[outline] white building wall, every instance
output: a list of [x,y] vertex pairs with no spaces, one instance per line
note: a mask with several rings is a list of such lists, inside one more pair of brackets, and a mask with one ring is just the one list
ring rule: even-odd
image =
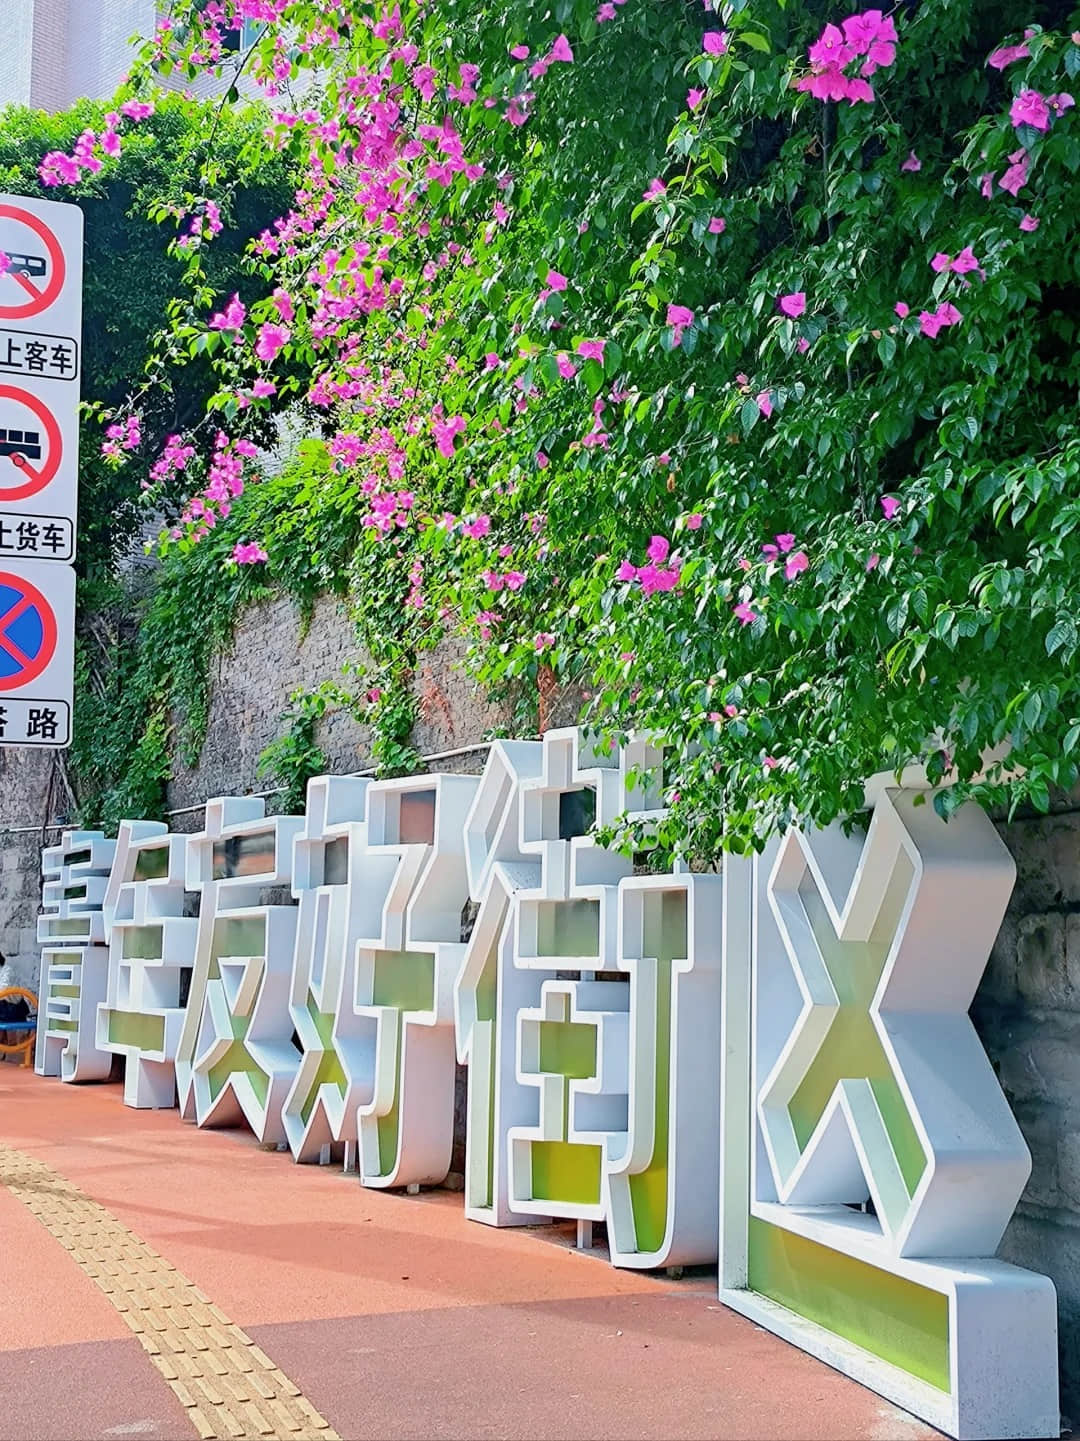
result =
[[4,41],[0,48],[0,103],[14,102],[26,104],[30,100],[35,0],[4,0]]

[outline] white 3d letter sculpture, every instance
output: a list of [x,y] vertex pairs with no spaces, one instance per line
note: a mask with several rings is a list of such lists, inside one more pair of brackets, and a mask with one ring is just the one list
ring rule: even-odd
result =
[[266,818],[264,801],[254,798],[225,798],[207,803],[205,831],[188,839],[187,888],[202,893],[195,962],[188,1005],[175,1063],[182,1116],[201,1126],[247,1124],[262,1143],[284,1142],[281,1108],[300,1061],[293,1043],[289,1001],[297,912],[293,905],[268,902],[262,892],[291,886],[292,842],[304,821],[295,817]]
[[198,921],[186,915],[185,864],[187,837],[171,834],[163,823],[123,821],[120,826],[115,857],[104,902],[105,929],[109,945],[108,995],[97,1011],[97,1042],[101,1051],[126,1056],[124,1104],[137,1108],[172,1108],[176,1103],[175,1058],[183,1024],[194,959]]
[[469,1060],[467,1214],[497,1224],[554,1216],[607,1221],[611,1260],[617,1265],[647,1267],[713,1259],[717,1247],[718,1113],[722,881],[717,877],[683,875],[634,877],[630,860],[600,847],[588,832],[623,815],[658,812],[662,755],[642,740],[605,754],[577,730],[550,732],[541,744],[496,744],[467,828],[471,884],[480,909],[457,990],[460,1055]]
[[109,1077],[113,1057],[96,1045],[97,1007],[105,996],[108,971],[108,957],[102,908],[116,844],[97,831],[71,831],[63,834],[60,844],[43,851],[42,915],[38,919],[37,937],[42,946],[39,994],[41,1007],[36,1043],[35,1070],[43,1076],[58,1076],[65,1082],[97,1081]]
[[361,893],[356,881],[359,859],[366,843],[366,796],[369,780],[325,775],[309,781],[305,825],[294,841],[293,893],[299,903],[290,1000],[291,1015],[302,1050],[296,1075],[283,1106],[283,1124],[290,1149],[297,1162],[323,1161],[331,1144],[339,1142],[356,1147],[358,1101],[341,1060],[347,1047],[360,1050],[348,1069],[353,1074],[364,1069],[363,1056],[374,1056],[374,1026],[350,1025],[355,984],[356,948],[363,929]]
[[[1057,1435],[1056,1295],[1049,1279],[991,1260],[1030,1172],[1030,1156],[967,1014],[1012,890],[1015,866],[986,814],[966,805],[946,824],[918,794],[878,788],[868,835],[845,835],[840,825],[815,833],[790,832],[753,863],[753,965],[728,971],[725,1011],[725,1167],[721,1294],[725,1302],[954,1435],[979,1439]],[[746,905],[736,923],[748,938]]]
[[357,903],[354,990],[343,998],[336,1031],[350,1095],[357,1100],[360,1173],[363,1184],[374,1187],[437,1184],[446,1178],[452,1155],[455,1071],[453,987],[466,948],[461,940],[462,913],[468,898],[464,858],[464,821],[478,782],[468,776],[432,775],[373,783],[366,792],[367,834],[350,876]]

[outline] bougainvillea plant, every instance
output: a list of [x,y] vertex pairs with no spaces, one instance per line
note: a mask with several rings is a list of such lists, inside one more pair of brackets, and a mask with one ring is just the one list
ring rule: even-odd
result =
[[[208,174],[174,224],[195,276],[169,340],[171,362],[209,353],[222,382],[205,423],[144,456],[134,405],[110,421],[119,462],[144,466],[154,499],[187,493],[166,545],[191,548],[212,528],[229,527],[232,565],[275,571],[291,528],[246,529],[244,497],[262,462],[247,434],[261,408],[289,403],[310,436],[311,487],[346,477],[363,517],[351,562],[420,641],[444,629],[465,634],[480,679],[494,688],[543,676],[578,686],[597,725],[650,730],[669,741],[667,843],[705,856],[751,846],[796,816],[820,823],[857,808],[867,774],[925,764],[944,812],[966,797],[1048,807],[1052,788],[1077,781],[1080,434],[1077,430],[1080,122],[1072,98],[1080,65],[1080,11],[1062,3],[908,0],[884,11],[802,0],[609,0],[184,0],[161,22],[117,108],[134,125],[158,73],[194,80],[205,69],[233,76],[224,104],[265,103],[264,147],[303,169],[293,208],[253,245],[250,265],[264,299],[205,293],[198,256],[215,243],[228,177]],[[43,168],[46,184],[122,145],[123,124]]]

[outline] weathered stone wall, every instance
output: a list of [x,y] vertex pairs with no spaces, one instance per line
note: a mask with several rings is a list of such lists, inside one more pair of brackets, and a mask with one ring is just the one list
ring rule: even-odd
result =
[[[344,664],[363,660],[353,628],[341,602],[329,597],[320,600],[308,626],[304,628],[294,603],[285,595],[250,610],[237,629],[232,648],[217,664],[207,738],[197,767],[177,766],[167,795],[170,808],[188,807],[218,795],[265,791],[272,783],[256,774],[260,753],[282,730],[280,718],[292,693],[299,689],[310,690],[327,680],[340,680]],[[506,720],[502,712],[485,702],[461,667],[461,646],[448,640],[422,657],[413,684],[420,714],[411,739],[421,754],[431,754],[481,741],[488,730]],[[370,732],[340,710],[327,716],[316,736],[335,773],[361,770],[370,764]]]
[[38,974],[36,925],[40,896],[40,850],[52,837],[41,828],[57,814],[54,760],[50,752],[0,748],[0,951],[9,963],[0,973],[0,985],[26,985],[36,990]]
[[1069,810],[1047,817],[1022,818],[999,828],[1018,865],[1017,885],[972,1014],[1033,1154],[1033,1169],[1029,1184],[999,1251],[1001,1258],[1052,1276],[1058,1289],[1064,1409],[1075,1421],[1080,1418],[1080,811]]

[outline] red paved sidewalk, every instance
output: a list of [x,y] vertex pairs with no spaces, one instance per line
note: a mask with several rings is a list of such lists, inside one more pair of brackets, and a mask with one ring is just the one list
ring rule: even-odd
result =
[[[937,1433],[717,1304],[714,1275],[672,1280],[615,1271],[605,1261],[554,1244],[538,1230],[497,1231],[464,1220],[460,1195],[432,1191],[416,1198],[365,1190],[338,1170],[294,1166],[287,1154],[262,1153],[247,1132],[199,1132],[172,1114],[124,1109],[119,1085],[76,1089],[0,1064],[0,1143],[32,1155],[74,1183],[182,1271],[260,1345],[346,1441],[363,1438],[605,1438],[803,1438],[920,1441]],[[0,1185],[0,1269],[6,1301],[0,1333],[0,1441],[83,1441],[135,1435],[194,1441],[187,1414],[105,1296],[20,1201]]]

